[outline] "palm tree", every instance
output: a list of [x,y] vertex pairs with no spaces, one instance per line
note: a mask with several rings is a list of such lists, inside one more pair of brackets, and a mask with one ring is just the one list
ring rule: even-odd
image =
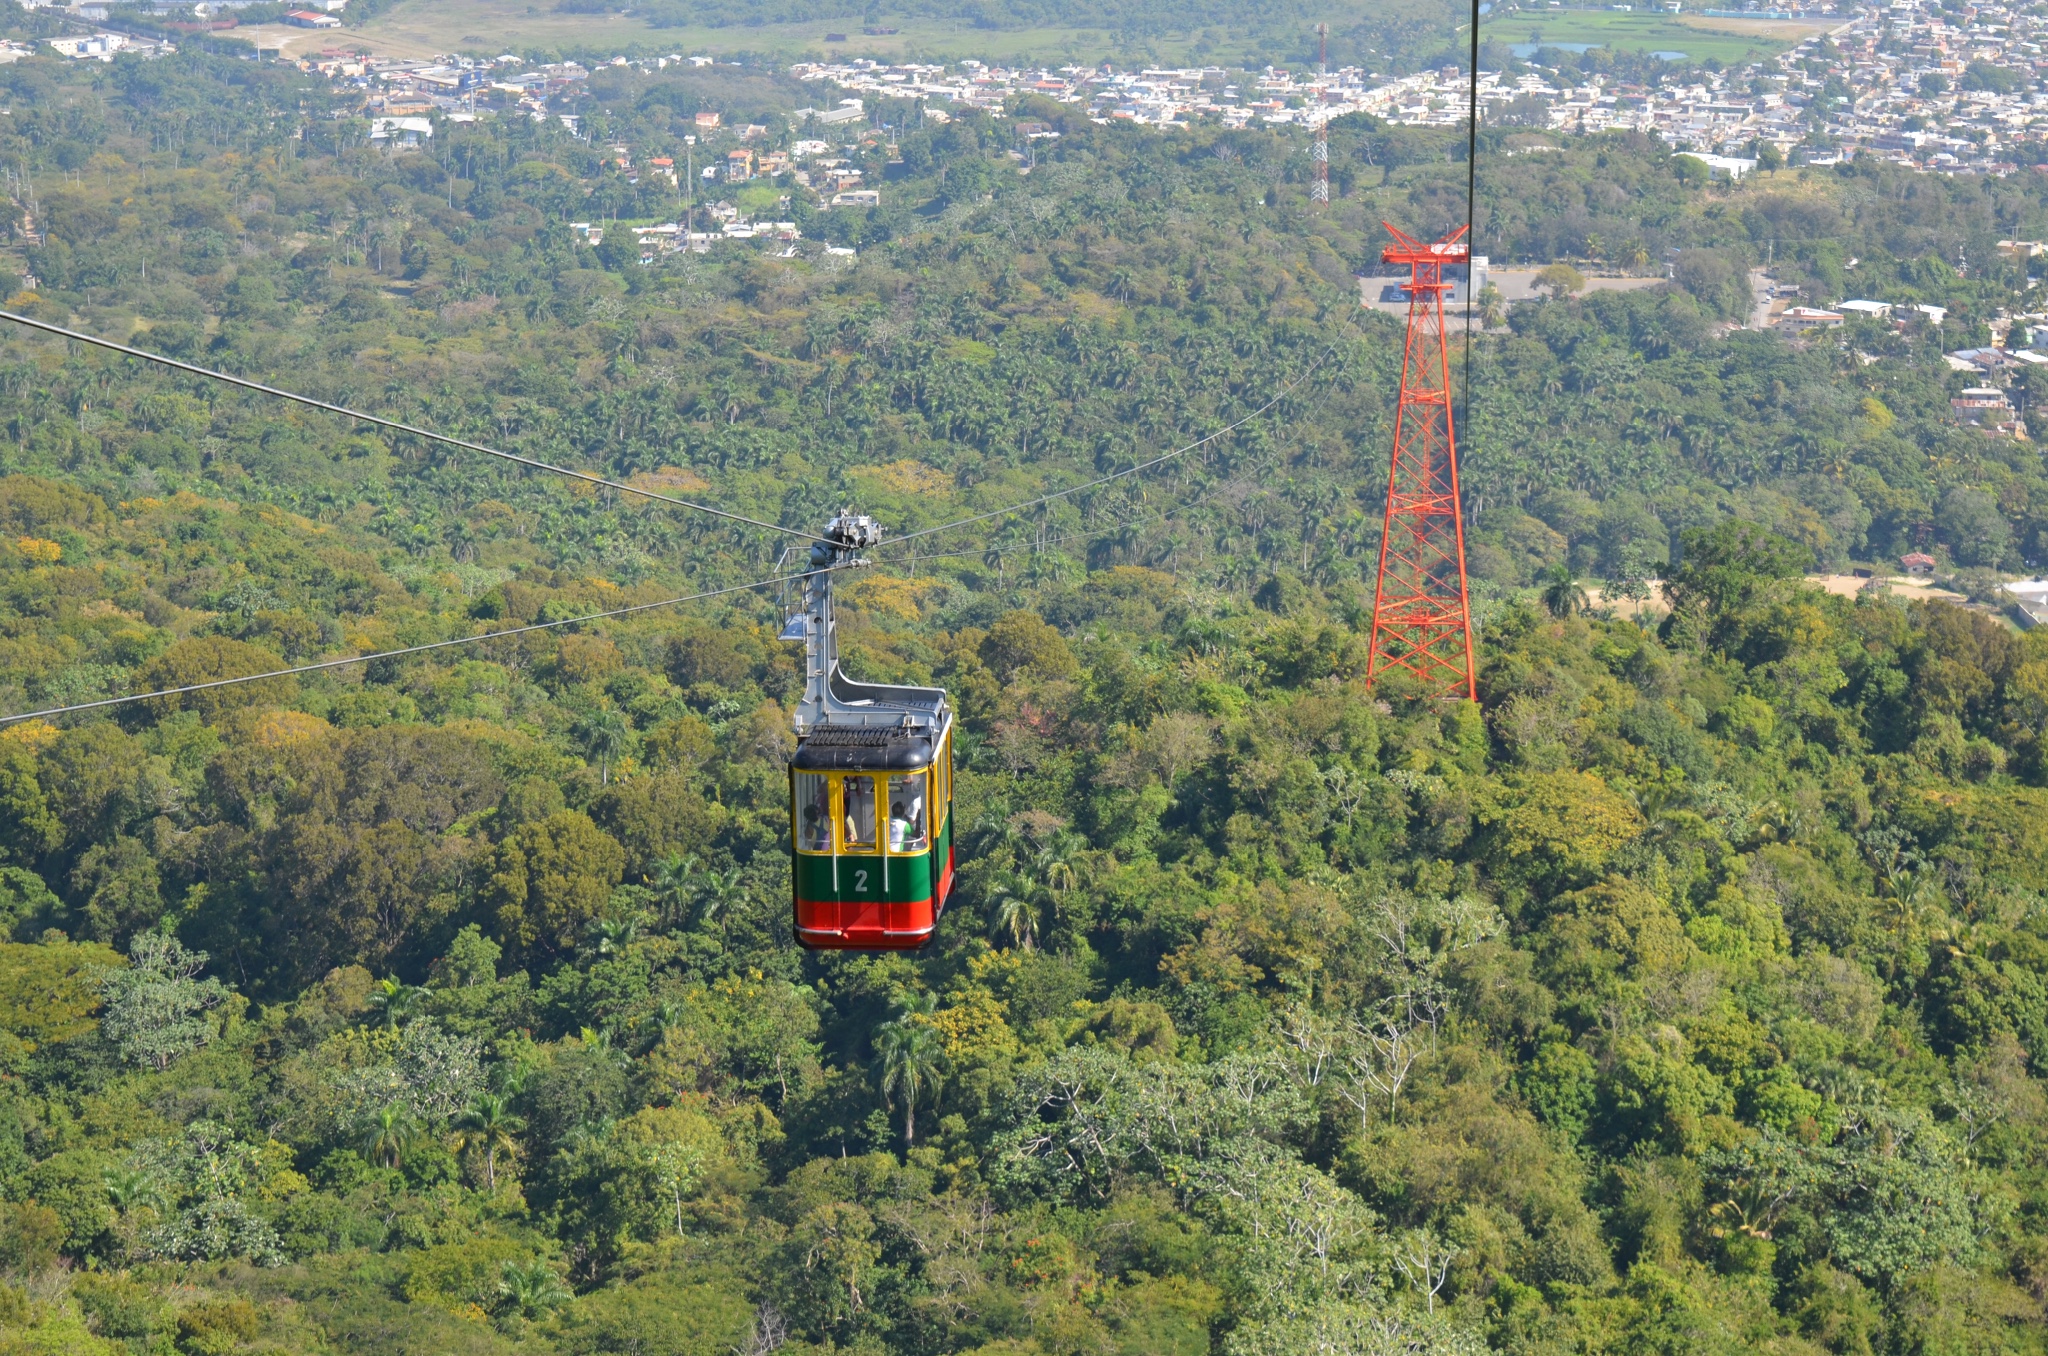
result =
[[1538,577],[1542,587],[1540,596],[1545,607],[1555,617],[1562,619],[1586,609],[1588,602],[1587,593],[1578,583],[1568,564],[1559,563]]
[[1021,830],[1013,822],[1012,808],[1008,800],[994,795],[984,805],[979,816],[967,831],[972,845],[968,850],[978,860],[1009,854],[1023,841]]
[[1476,299],[1482,329],[1494,329],[1504,323],[1506,314],[1504,297],[1499,288],[1490,282],[1479,290]]
[[630,1062],[630,1056],[616,1044],[612,1030],[608,1027],[594,1028],[586,1025],[579,1029],[579,1044],[607,1061],[623,1064]]
[[649,1048],[658,1047],[671,1029],[681,1027],[686,1017],[686,1007],[680,1002],[671,998],[660,1001],[647,1019],[647,1030],[650,1034]]
[[408,985],[393,976],[377,982],[366,1001],[370,1008],[382,1013],[383,1023],[387,1028],[395,1029],[413,1017],[429,993],[424,987]]
[[543,1315],[574,1298],[555,1270],[540,1258],[523,1265],[509,1260],[503,1262],[498,1290],[501,1296],[508,1300],[520,1317],[530,1319]]
[[366,1157],[380,1166],[395,1169],[401,1166],[403,1158],[419,1143],[420,1132],[409,1108],[400,1103],[392,1103],[372,1114],[363,1124],[359,1133],[359,1141]]
[[1120,557],[1126,560],[1134,560],[1144,539],[1145,531],[1143,523],[1134,519],[1123,523],[1111,538]]
[[1064,898],[1081,885],[1088,842],[1073,832],[1055,832],[1031,859],[1028,878],[1018,875],[1005,876],[996,899],[997,928],[1008,932],[1020,949],[1031,950],[1036,943],[1036,926],[1046,914],[1060,915]]
[[1657,824],[1674,805],[1676,798],[1672,785],[1667,782],[1648,783],[1632,793],[1631,797],[1645,821],[1653,825]]
[[589,758],[599,764],[601,786],[608,785],[609,765],[630,751],[631,729],[623,715],[616,709],[606,706],[586,716],[578,722],[573,732]]
[[495,1160],[500,1150],[511,1151],[517,1147],[516,1134],[525,1128],[524,1119],[511,1112],[506,1097],[486,1093],[456,1119],[450,1147],[457,1153],[470,1149],[481,1149],[485,1157],[487,1191],[495,1192]]
[[134,1211],[146,1208],[161,1213],[166,1203],[162,1186],[149,1174],[137,1169],[119,1169],[106,1173],[103,1180],[110,1200],[119,1214],[125,1217]]
[[1073,576],[1073,562],[1069,557],[1055,549],[1049,549],[1033,552],[1026,573],[1026,582],[1034,586],[1049,583],[1060,583]]
[[717,923],[722,946],[726,934],[727,924],[734,906],[745,901],[748,892],[742,883],[744,871],[736,866],[722,871],[709,871],[704,873],[699,889],[698,910],[700,924]]
[[1929,863],[1909,836],[1898,830],[1874,830],[1862,836],[1866,855],[1876,869],[1885,892],[1897,903],[1901,924],[1910,923],[1918,913],[1921,905],[1930,897],[1931,891],[1923,872]]
[[920,1095],[935,1093],[942,1082],[942,1051],[938,1033],[929,1023],[915,1019],[919,1014],[912,1012],[882,1027],[877,1037],[879,1079],[885,1102],[893,1104],[893,1095],[900,1092],[905,1103],[905,1145],[908,1149],[914,1141],[916,1104]]
[[1054,834],[1037,855],[1033,866],[1040,880],[1055,897],[1062,896],[1079,885],[1083,854],[1087,846],[1085,839],[1071,832],[1060,832]]
[[511,1058],[498,1061],[490,1067],[489,1084],[499,1094],[508,1098],[517,1097],[526,1089],[536,1071],[536,1064],[529,1058]]
[[995,930],[999,933],[1007,933],[1016,947],[1027,952],[1035,949],[1038,906],[1034,896],[1036,892],[1031,883],[1015,875],[1006,874],[998,885],[993,902]]
[[641,918],[635,917],[593,919],[587,927],[590,950],[600,957],[621,955],[640,938]]
[[659,907],[662,924],[667,927],[682,918],[696,892],[694,879],[700,867],[697,856],[674,852],[656,862],[649,885]]

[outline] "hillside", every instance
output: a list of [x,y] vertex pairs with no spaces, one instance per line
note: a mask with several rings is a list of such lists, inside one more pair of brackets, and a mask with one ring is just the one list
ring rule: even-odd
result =
[[[151,63],[0,66],[24,287],[5,308],[796,529],[851,505],[901,532],[945,523],[1152,459],[1282,398],[1270,413],[1154,472],[880,556],[846,595],[852,670],[946,686],[960,709],[961,884],[935,946],[918,956],[809,955],[790,945],[787,760],[797,667],[775,590],[0,729],[0,1352],[1066,1353],[2037,1352],[2048,1346],[2047,1105],[2031,1061],[2048,1035],[2048,645],[1981,610],[1820,593],[1800,577],[1928,546],[1966,587],[2048,553],[2048,486],[2037,445],[1956,426],[1944,360],[2025,287],[1994,241],[2043,224],[2033,185],[1850,166],[1706,184],[1647,141],[1487,134],[1479,238],[1498,260],[1669,273],[1660,287],[1519,304],[1479,341],[1467,434],[1482,701],[1447,707],[1361,675],[1399,326],[1356,303],[1385,218],[1423,233],[1462,216],[1463,144],[1427,131],[1346,123],[1332,131],[1332,210],[1307,210],[1305,145],[1273,131],[1150,133],[1020,104],[1062,135],[1014,156],[1013,121],[971,116],[851,149],[881,205],[827,210],[790,184],[706,190],[803,234],[642,258],[630,226],[675,220],[675,186],[606,162],[674,153],[700,108],[767,124],[793,92],[772,72],[593,73],[579,141],[557,121],[440,122],[423,151],[373,151],[356,109],[290,68],[187,55]],[[517,469],[8,327],[0,335],[0,715],[611,610],[775,576],[786,538]],[[1807,342],[1736,328],[1767,250],[1782,281],[1949,307],[1945,328],[1857,326]],[[1574,579],[1664,576],[1675,611],[1654,630],[1575,607]]]

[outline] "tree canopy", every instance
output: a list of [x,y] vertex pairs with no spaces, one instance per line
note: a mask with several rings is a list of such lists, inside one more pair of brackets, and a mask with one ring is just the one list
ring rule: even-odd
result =
[[[1824,590],[1811,578],[1926,546],[1960,598],[2048,548],[2048,486],[2035,445],[1957,426],[1941,350],[2025,289],[2003,261],[1956,276],[1950,246],[2036,230],[2044,206],[2027,185],[1850,165],[1699,184],[1655,144],[1611,135],[1483,162],[1480,236],[1513,264],[1669,271],[1655,286],[1525,300],[1478,340],[1465,422],[1480,700],[1446,705],[1363,679],[1400,331],[1357,301],[1382,217],[1426,231],[1462,208],[1463,167],[1437,132],[1353,121],[1331,128],[1331,210],[1309,211],[1307,142],[1273,130],[1136,131],[1020,100],[1061,137],[1013,157],[1011,120],[972,115],[850,148],[883,204],[829,209],[785,183],[806,249],[736,241],[642,260],[629,228],[675,212],[672,185],[627,176],[600,148],[671,151],[715,77],[606,73],[576,139],[557,121],[439,122],[425,150],[382,153],[327,88],[282,67],[185,52],[159,61],[1,66],[0,161],[33,170],[36,231],[12,309],[804,531],[848,505],[903,533],[1040,497],[1243,425],[1152,471],[878,555],[839,595],[849,673],[948,688],[957,711],[957,893],[923,954],[805,954],[791,943],[787,764],[799,670],[775,595],[749,594],[7,727],[0,746],[0,1348],[73,1352],[1058,1353],[2040,1352],[2048,1111],[2034,1062],[2048,1035],[2048,645],[1984,605]],[[565,620],[772,576],[787,542],[12,330],[0,336],[0,715]],[[1772,239],[1783,278],[1950,306],[1949,328],[1858,326],[1798,339],[1741,330],[1748,269]]]

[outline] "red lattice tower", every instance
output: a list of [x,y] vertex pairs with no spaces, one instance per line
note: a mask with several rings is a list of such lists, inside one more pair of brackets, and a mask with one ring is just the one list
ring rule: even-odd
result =
[[1476,677],[1470,621],[1457,458],[1444,319],[1445,267],[1470,262],[1464,227],[1427,245],[1386,224],[1396,243],[1383,250],[1383,262],[1410,267],[1408,319],[1382,539],[1368,671],[1369,684],[1391,668],[1405,669],[1420,679],[1426,689],[1446,697],[1476,699]]

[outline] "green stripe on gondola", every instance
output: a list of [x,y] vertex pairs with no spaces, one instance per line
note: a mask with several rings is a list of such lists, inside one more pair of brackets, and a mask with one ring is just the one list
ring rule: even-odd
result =
[[940,832],[931,852],[909,857],[843,854],[837,858],[837,888],[834,884],[834,860],[831,856],[795,855],[796,887],[799,898],[809,901],[909,902],[930,899],[944,867],[951,828],[950,819]]

